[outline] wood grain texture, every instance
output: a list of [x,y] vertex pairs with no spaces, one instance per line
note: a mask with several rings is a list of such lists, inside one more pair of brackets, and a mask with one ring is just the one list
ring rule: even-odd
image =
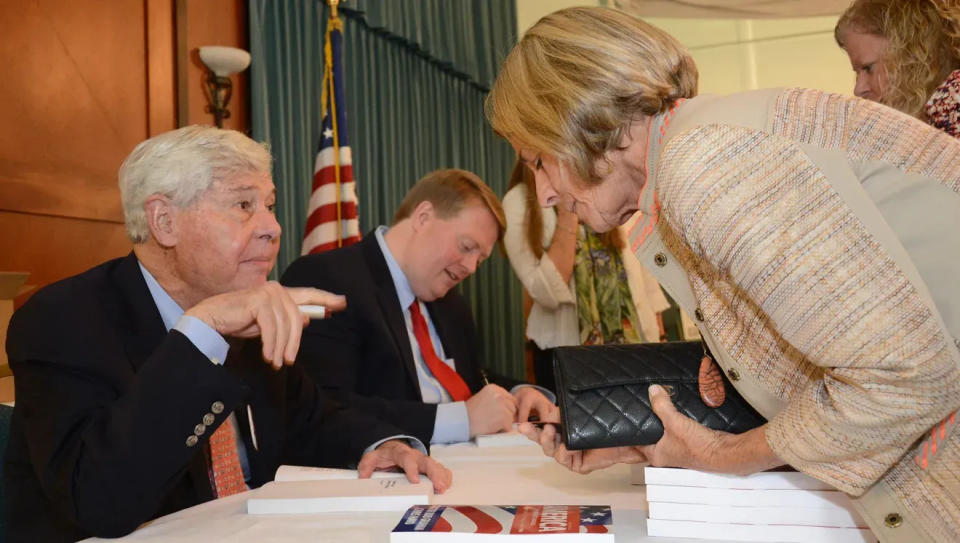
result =
[[[0,271],[27,271],[31,274],[27,281],[28,285],[42,286],[86,270],[106,260],[127,254],[132,248],[122,224],[57,217],[52,217],[0,211]],[[32,292],[15,299],[16,304],[21,304]]]
[[0,32],[5,36],[0,49],[0,62],[5,68],[4,81],[0,88],[0,187],[0,209],[113,221],[122,221],[116,185],[116,171],[125,156],[146,134],[146,93],[143,12],[143,2],[101,2],[97,0],[35,0],[31,2],[0,2]]

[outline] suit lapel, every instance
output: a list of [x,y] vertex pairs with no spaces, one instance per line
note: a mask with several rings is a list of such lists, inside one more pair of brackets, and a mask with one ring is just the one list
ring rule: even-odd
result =
[[367,265],[376,294],[377,300],[396,347],[402,358],[405,370],[415,390],[421,394],[408,333],[404,317],[403,309],[400,305],[394,284],[374,231],[370,233],[360,242],[363,246],[362,252]]
[[136,256],[132,252],[123,259],[113,273],[113,284],[117,286],[118,294],[116,321],[118,328],[128,330],[125,348],[134,372],[138,371],[149,355],[155,350],[166,335],[166,331],[160,314],[147,287]]

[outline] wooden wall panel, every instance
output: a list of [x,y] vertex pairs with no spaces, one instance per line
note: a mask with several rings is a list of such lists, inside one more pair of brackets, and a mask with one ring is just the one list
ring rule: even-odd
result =
[[146,135],[144,26],[143,2],[102,2],[98,0],[39,0],[32,2],[0,2],[0,33],[3,37],[0,58],[5,72],[0,94],[0,209],[116,221],[122,220],[115,180],[117,167],[129,150]]
[[[83,271],[109,259],[125,255],[132,249],[122,224],[60,217],[41,216],[0,211],[0,254],[4,271],[29,271],[31,275],[28,280],[29,285],[44,285]],[[31,292],[15,300],[19,304],[30,296]]]
[[[178,107],[183,103],[190,123],[212,124],[212,116],[204,112],[206,102],[201,81],[205,71],[189,50],[207,44],[232,45],[247,48],[245,0],[31,0],[22,2],[0,1],[0,65],[5,69],[0,90],[0,270],[31,272],[28,284],[40,286],[80,272],[107,259],[126,254],[131,248],[124,232],[116,178],[118,166],[136,144],[151,136],[177,127]],[[247,76],[236,77],[228,127],[249,132]],[[178,66],[182,67],[189,96],[178,97]],[[177,53],[178,37],[189,47],[181,58]]]

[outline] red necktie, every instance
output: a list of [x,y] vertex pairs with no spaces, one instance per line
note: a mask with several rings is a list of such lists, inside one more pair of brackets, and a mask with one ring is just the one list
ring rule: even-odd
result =
[[471,394],[467,385],[459,374],[436,355],[430,337],[426,322],[420,310],[418,301],[414,300],[410,307],[413,330],[422,355],[429,369],[433,375],[447,391],[454,401],[464,401],[470,398]]
[[228,417],[211,436],[209,442],[211,457],[211,479],[216,493],[216,497],[221,498],[249,490],[245,483],[237,447],[236,436],[232,423]]

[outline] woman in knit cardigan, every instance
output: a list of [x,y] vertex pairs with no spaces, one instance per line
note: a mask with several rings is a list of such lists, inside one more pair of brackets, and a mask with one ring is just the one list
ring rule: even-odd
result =
[[703,340],[737,389],[769,422],[739,436],[711,430],[677,413],[662,386],[650,386],[651,402],[666,431],[655,445],[584,451],[566,451],[550,426],[540,431],[525,423],[520,428],[558,460],[575,471],[588,471],[619,462],[638,462],[742,474],[787,464],[846,492],[881,541],[960,541],[960,433],[955,413],[960,406],[960,207],[960,142],[928,125],[870,101],[801,89],[755,91],[724,97],[696,96],[697,70],[687,51],[669,35],[624,13],[606,8],[571,8],[546,16],[529,29],[505,60],[486,102],[488,119],[534,173],[538,198],[543,206],[562,206],[599,233],[630,221],[629,246],[685,312],[696,315]]

